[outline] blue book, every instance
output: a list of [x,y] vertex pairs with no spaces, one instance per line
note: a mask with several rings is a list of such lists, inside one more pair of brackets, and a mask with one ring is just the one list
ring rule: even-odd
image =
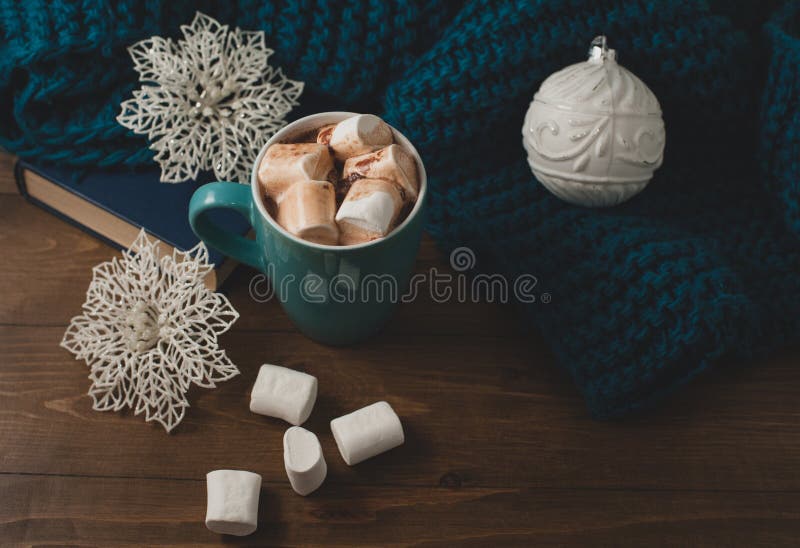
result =
[[[196,245],[199,240],[192,231],[188,221],[188,207],[191,196],[199,185],[195,182],[172,184],[159,182],[159,171],[130,173],[98,170],[86,173],[49,165],[36,165],[20,160],[15,167],[15,175],[20,193],[33,203],[40,206],[119,249],[130,247],[142,227],[152,236],[162,241],[169,254],[174,249],[185,251]],[[217,289],[231,273],[237,263],[209,247],[209,259],[216,266],[205,280],[208,288]],[[229,209],[210,212],[211,219],[225,229],[244,235],[250,230],[249,222]]]

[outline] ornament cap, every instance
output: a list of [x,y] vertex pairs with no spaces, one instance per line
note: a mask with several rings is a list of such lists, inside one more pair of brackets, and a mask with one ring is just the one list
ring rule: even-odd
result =
[[592,40],[589,52],[589,62],[598,64],[602,63],[607,59],[616,61],[616,50],[607,48],[607,39],[605,35],[599,35]]

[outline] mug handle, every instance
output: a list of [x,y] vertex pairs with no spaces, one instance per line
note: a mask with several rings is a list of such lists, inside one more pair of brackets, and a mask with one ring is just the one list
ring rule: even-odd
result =
[[207,212],[216,208],[225,208],[232,209],[242,215],[253,226],[251,188],[247,185],[228,182],[212,182],[202,186],[195,191],[190,201],[189,208],[189,222],[194,233],[204,242],[236,260],[259,270],[262,269],[261,259],[262,253],[256,242],[240,235],[223,229],[209,219]]

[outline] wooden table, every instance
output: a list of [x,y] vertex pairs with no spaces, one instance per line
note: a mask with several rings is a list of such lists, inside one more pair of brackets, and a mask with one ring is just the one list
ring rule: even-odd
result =
[[[246,286],[254,271],[240,267],[225,288],[242,317],[222,342],[243,374],[213,390],[192,390],[187,417],[172,435],[136,416],[91,411],[86,367],[57,345],[71,317],[79,313],[93,265],[110,258],[116,251],[23,200],[13,187],[10,158],[2,156],[0,168],[0,422],[0,544],[154,545],[159,544],[208,545],[222,543],[276,544],[481,546],[549,544],[797,545],[800,538],[800,352],[796,349],[763,363],[736,367],[724,364],[650,414],[618,422],[593,422],[567,375],[554,362],[542,341],[519,330],[509,307],[485,304],[437,304],[425,298],[403,306],[385,331],[370,342],[351,348],[329,348],[300,336],[275,303],[259,304],[249,298]],[[318,377],[322,392],[307,427],[319,434],[329,466],[327,482],[307,499],[293,493],[284,474],[281,441],[286,424],[248,412],[248,391],[264,361],[307,370]],[[264,477],[258,533],[242,539],[220,537],[204,528],[206,472],[220,468],[247,469]],[[402,418],[408,441],[400,448],[351,468],[341,460],[327,424],[329,419],[380,399],[388,399]],[[446,263],[427,239],[417,262],[420,270]]]

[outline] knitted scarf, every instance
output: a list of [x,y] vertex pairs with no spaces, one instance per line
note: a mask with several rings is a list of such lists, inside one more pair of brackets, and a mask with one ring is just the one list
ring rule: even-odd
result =
[[[413,140],[425,160],[431,192],[429,230],[445,250],[466,244],[476,252],[480,270],[508,275],[534,274],[552,302],[519,305],[524,325],[543,333],[559,362],[569,370],[595,417],[614,417],[649,405],[714,364],[760,356],[798,338],[800,323],[800,3],[733,1],[710,2],[603,0],[503,1],[473,0],[461,5],[443,0],[291,1],[188,2],[184,0],[114,1],[0,0],[0,145],[26,158],[83,167],[134,167],[152,164],[146,142],[115,123],[120,103],[137,84],[125,47],[150,35],[179,36],[178,25],[189,22],[197,8],[225,23],[265,31],[276,65],[307,85],[296,116],[329,109],[378,113]],[[554,71],[584,59],[588,42],[597,34],[607,34],[622,63],[651,87],[662,105],[667,132],[666,160],[644,192],[623,205],[605,209],[580,208],[557,200],[535,180],[525,160],[519,131],[529,102],[543,80]]]

